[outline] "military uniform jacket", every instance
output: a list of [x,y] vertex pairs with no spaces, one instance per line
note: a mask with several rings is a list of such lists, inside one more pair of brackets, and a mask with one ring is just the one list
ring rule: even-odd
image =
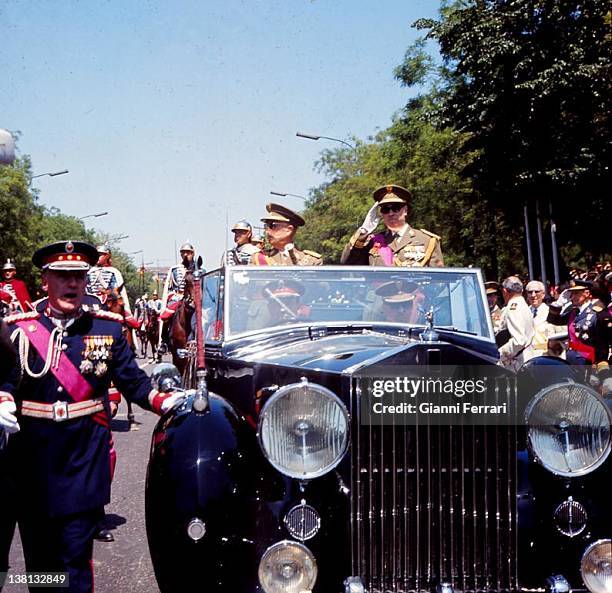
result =
[[168,271],[164,285],[161,301],[164,309],[167,307],[170,302],[173,302],[181,299],[184,291],[185,283],[185,277],[188,271],[188,269],[182,263],[172,267]]
[[[111,380],[125,396],[145,409],[150,409],[148,397],[151,390],[150,380],[138,366],[123,334],[119,316],[108,311],[92,311],[83,314],[60,333],[62,356],[66,356],[78,370],[86,357],[85,353],[107,348],[106,369],[99,373],[82,371],[81,374],[93,389],[91,398],[104,398],[104,412],[58,422],[48,419],[20,415],[19,410],[23,400],[48,403],[59,401],[74,402],[71,396],[50,369],[42,378],[33,378],[25,371],[22,376],[19,362],[0,383],[0,391],[9,392],[15,398],[21,430],[10,437],[8,447],[8,461],[24,504],[35,504],[37,509],[51,516],[60,516],[101,508],[110,501],[110,468],[109,445],[110,441],[108,391]],[[5,319],[11,332],[15,330],[19,321],[25,321],[25,333],[37,331],[37,322],[50,333],[57,327],[45,313],[46,300],[43,300],[38,312],[11,316]],[[43,369],[44,360],[30,343],[28,362],[31,372],[36,373]],[[15,341],[15,348],[18,352],[18,341],[26,339],[22,334]]]
[[591,302],[581,309],[571,304],[566,305],[563,309],[553,305],[549,306],[548,321],[552,324],[568,326],[569,340],[569,348],[573,350],[579,350],[573,342],[572,335],[576,336],[576,340],[591,350],[590,354],[586,349],[581,354],[592,363],[597,364],[607,361],[609,356],[610,315],[609,311],[598,303]]
[[530,349],[535,332],[535,327],[531,310],[522,296],[517,296],[510,299],[502,311],[501,329],[496,338],[503,340],[503,334],[507,336],[507,341],[499,346],[499,352],[503,363],[515,363],[520,364],[529,358]]
[[265,252],[254,253],[251,257],[251,264],[254,265],[301,266],[313,266],[322,265],[323,261],[321,255],[313,251],[307,250],[302,251],[294,247],[289,251],[282,251],[274,248]]
[[341,258],[341,263],[351,265],[389,266],[412,267],[440,267],[444,266],[439,236],[422,229],[414,229],[408,225],[401,237],[396,237],[392,231],[388,230],[379,234],[371,235],[360,229],[353,235],[343,251]]
[[12,311],[21,312],[26,312],[31,310],[31,299],[26,285],[22,280],[14,279],[7,282],[0,282],[0,289],[11,296],[11,301],[8,303]]

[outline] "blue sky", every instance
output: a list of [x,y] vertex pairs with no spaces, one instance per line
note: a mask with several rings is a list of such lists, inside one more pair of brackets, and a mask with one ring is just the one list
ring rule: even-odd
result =
[[203,255],[207,268],[216,266],[226,243],[226,222],[244,217],[257,224],[268,201],[280,201],[299,211],[303,204],[298,198],[272,198],[270,190],[304,195],[324,179],[312,170],[321,149],[334,147],[334,143],[296,138],[296,130],[347,139],[353,135],[364,139],[389,125],[392,115],[404,105],[410,93],[393,79],[393,71],[418,33],[409,26],[418,18],[436,16],[437,0],[372,0],[126,1],[3,1],[0,6],[3,40],[0,64],[4,85],[0,98],[0,127],[20,131],[19,151],[32,156],[34,174],[69,169],[70,174],[33,180],[44,202],[76,217],[107,210],[110,215],[86,221],[102,232],[129,235],[120,248],[129,252],[143,249],[145,259],[167,265],[174,261],[176,245],[189,238]]

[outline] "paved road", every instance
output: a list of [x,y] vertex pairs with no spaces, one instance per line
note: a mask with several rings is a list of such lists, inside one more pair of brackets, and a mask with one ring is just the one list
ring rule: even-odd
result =
[[[128,431],[125,403],[124,402],[112,424],[114,439],[118,457],[110,504],[106,508],[107,517],[115,538],[113,543],[96,542],[94,550],[95,593],[159,593],[147,547],[144,513],[144,489],[151,434],[158,416],[134,406],[138,430]],[[20,541],[17,535],[12,546],[10,560],[11,572],[18,573],[25,571]],[[4,587],[3,593],[27,593],[26,586],[17,586]],[[144,368],[150,372],[151,365]],[[142,366],[145,361],[139,360]]]

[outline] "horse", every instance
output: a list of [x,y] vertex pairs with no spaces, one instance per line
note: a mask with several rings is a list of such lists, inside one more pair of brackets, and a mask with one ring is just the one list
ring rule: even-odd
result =
[[146,357],[148,344],[151,344],[152,358],[156,359],[158,354],[157,351],[159,339],[159,314],[155,309],[147,308],[145,317],[143,337],[142,340],[143,356]]
[[185,276],[185,283],[183,297],[178,306],[170,322],[169,337],[170,335],[170,349],[172,356],[173,363],[177,368],[182,376],[187,368],[188,358],[178,356],[178,350],[186,350],[192,329],[191,324],[193,315],[195,311],[194,304],[194,288],[193,275],[192,271],[188,271]]

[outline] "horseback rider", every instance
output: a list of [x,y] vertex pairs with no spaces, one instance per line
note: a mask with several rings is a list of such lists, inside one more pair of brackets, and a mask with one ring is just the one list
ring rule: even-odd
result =
[[0,282],[0,299],[6,306],[8,314],[28,312],[32,309],[32,301],[27,288],[24,282],[16,278],[16,265],[8,258],[2,269],[2,279]]
[[99,256],[96,266],[94,266],[87,272],[87,286],[86,290],[87,294],[97,297],[100,301],[103,309],[109,310],[110,301],[114,298],[118,298],[122,300],[123,304],[123,313],[126,324],[133,329],[137,329],[139,325],[137,321],[132,314],[130,307],[129,300],[122,274],[117,268],[112,266],[111,251],[107,242],[106,244],[97,246]]
[[162,350],[164,345],[168,346],[168,335],[170,322],[175,312],[183,297],[185,285],[185,277],[187,273],[195,269],[195,250],[192,244],[188,240],[180,246],[179,252],[182,262],[169,268],[166,277],[161,301],[160,332],[158,350]]

